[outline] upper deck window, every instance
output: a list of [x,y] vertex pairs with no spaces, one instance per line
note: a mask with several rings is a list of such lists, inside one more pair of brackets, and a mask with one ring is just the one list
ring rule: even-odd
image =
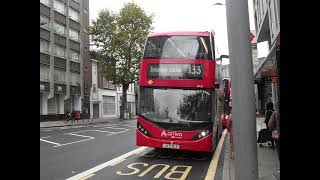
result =
[[213,60],[212,55],[209,37],[203,36],[159,36],[155,37],[149,37],[146,44],[144,55],[144,59],[208,59]]

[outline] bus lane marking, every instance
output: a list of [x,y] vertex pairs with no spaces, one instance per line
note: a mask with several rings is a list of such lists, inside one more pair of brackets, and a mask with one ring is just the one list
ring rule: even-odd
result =
[[175,160],[189,160],[204,161],[209,159],[209,156],[205,155],[197,154],[188,154],[184,153],[180,154],[177,152],[172,153],[163,151],[150,151],[140,155],[144,156],[142,157],[151,158],[155,158],[166,159],[170,159],[168,158]]
[[[40,141],[46,142],[52,144],[59,146],[62,144],[54,142],[46,140],[45,140],[41,138],[40,137]],[[43,137],[46,138],[48,137]],[[49,135],[49,137],[50,137],[50,136]]]
[[94,137],[90,136],[81,135],[72,133],[67,133],[63,135],[70,135],[82,137],[88,138],[89,139],[78,140],[80,141],[75,141],[63,144],[60,144],[52,147],[59,147],[67,145],[81,142],[90,140],[95,139]]
[[[85,130],[73,132],[70,133],[75,133],[88,132],[98,132],[107,133],[114,134],[114,132],[109,131],[97,130],[93,129],[95,130]],[[68,134],[68,133],[67,132],[67,134]]]
[[115,163],[130,156],[134,154],[138,154],[148,148],[146,147],[141,147],[134,150],[122,155],[118,157],[101,164],[90,169],[73,176],[67,179],[68,180],[79,180],[79,179],[87,176],[101,170],[102,169]]
[[101,127],[101,129],[110,128],[108,129],[122,130],[129,130],[129,129],[117,127],[109,126],[103,126],[105,127]]
[[121,126],[130,127],[134,128],[138,126],[134,125],[131,125],[125,124],[119,124],[116,126]]
[[84,177],[78,180],[85,180],[90,178],[96,174],[91,174],[89,175]]
[[110,166],[114,166],[126,160],[127,159],[122,159],[118,161],[110,165]]
[[104,128],[99,128],[101,129],[110,128],[108,129],[121,130],[123,131],[114,132],[116,131],[109,131],[113,134],[117,134],[122,133],[129,131],[130,130],[125,128],[121,128],[107,127],[102,127]]
[[206,175],[205,180],[212,180],[215,176],[217,168],[218,161],[221,153],[222,146],[224,142],[225,137],[227,132],[227,130],[226,128],[223,132],[219,142],[216,149],[213,157],[211,161]]
[[[133,166],[136,165],[141,165],[148,168],[143,171],[142,173],[138,175],[138,177],[142,177],[144,176],[153,169],[158,166],[163,166],[161,170],[157,172],[153,178],[158,178],[162,176],[170,167],[170,165],[166,164],[154,164],[149,167],[149,164],[141,162],[136,162],[128,165],[127,168],[134,171],[128,172],[118,171],[115,173],[122,176],[126,176],[133,175],[139,173],[141,169]],[[187,177],[192,168],[192,166],[179,165],[175,165],[164,175],[164,179],[174,179],[185,180]],[[178,178],[173,178],[172,175],[174,174],[180,174],[182,175]],[[179,168],[186,168],[183,170],[176,170]]]

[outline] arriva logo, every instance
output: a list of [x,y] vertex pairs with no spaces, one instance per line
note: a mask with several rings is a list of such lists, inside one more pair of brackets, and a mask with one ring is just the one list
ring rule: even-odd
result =
[[174,137],[179,138],[179,137],[182,138],[182,133],[180,133],[173,131],[172,132],[168,131],[167,133],[163,130],[161,134],[161,136],[167,137],[168,136],[172,138],[176,138]]

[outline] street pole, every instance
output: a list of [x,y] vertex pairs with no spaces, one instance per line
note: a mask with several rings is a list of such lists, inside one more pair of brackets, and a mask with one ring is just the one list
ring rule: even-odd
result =
[[232,96],[232,103],[233,107],[232,112],[233,119],[234,139],[235,177],[236,180],[254,180],[258,179],[257,145],[256,142],[256,120],[255,107],[254,84],[253,70],[252,53],[249,38],[249,25],[248,4],[248,0],[226,0],[226,7],[228,39],[231,70]]

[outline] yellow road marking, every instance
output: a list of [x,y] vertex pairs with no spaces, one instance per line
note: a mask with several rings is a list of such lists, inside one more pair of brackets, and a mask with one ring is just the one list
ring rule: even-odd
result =
[[73,176],[67,179],[68,180],[78,180],[82,178],[87,177],[87,176],[103,169],[109,166],[114,163],[119,161],[119,159],[123,159],[128,157],[136,153],[144,151],[148,147],[141,147],[134,150],[120,156],[111,160],[96,166],[90,169]]
[[213,180],[213,179],[215,176],[217,168],[217,164],[218,164],[219,157],[221,153],[222,146],[227,132],[227,130],[226,128],[223,132],[219,142],[217,146],[213,157],[210,163],[205,180]]

